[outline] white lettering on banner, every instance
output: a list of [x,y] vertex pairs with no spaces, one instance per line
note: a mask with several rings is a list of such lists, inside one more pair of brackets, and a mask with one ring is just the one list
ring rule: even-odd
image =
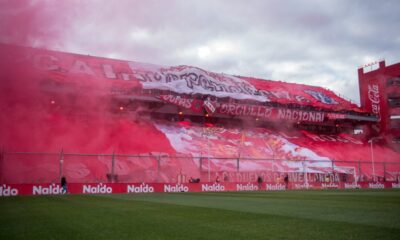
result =
[[379,122],[381,118],[380,113],[380,95],[379,88],[377,84],[373,84],[373,85],[368,84],[368,97],[371,102],[371,108],[372,112],[378,116],[378,117]]
[[236,77],[224,74],[218,74],[210,72],[194,67],[186,66],[168,67],[132,62],[128,62],[129,66],[133,72],[132,76],[136,79],[140,81],[145,89],[151,89],[170,90],[175,92],[189,94],[198,93],[206,95],[211,95],[222,98],[223,97],[230,97],[236,99],[251,99],[263,102],[268,101],[266,97],[260,95],[255,87],[246,81]]
[[380,183],[369,183],[368,187],[372,189],[382,189],[386,188],[384,186],[384,184]]
[[300,137],[296,136],[290,136],[283,132],[279,132],[279,136],[280,135],[285,138],[288,139],[296,139]]
[[361,185],[354,183],[348,184],[350,183],[345,183],[344,186],[345,189],[361,189]]
[[222,185],[215,183],[212,185],[206,184],[202,184],[202,190],[203,192],[207,192],[211,191],[212,192],[216,192],[225,191],[225,187]]
[[339,188],[339,185],[334,183],[327,183],[329,184],[325,183],[322,183],[321,187],[324,189],[328,189],[335,188],[335,189]]
[[327,113],[327,117],[330,119],[345,119],[345,114],[331,113]]
[[299,121],[318,122],[323,122],[325,117],[325,113],[323,112],[312,112],[296,110],[286,109],[278,109],[278,118],[281,119],[289,120],[294,121]]
[[35,55],[33,59],[33,63],[35,68],[42,70],[50,71],[59,69],[59,65],[57,64],[58,60],[57,58],[49,55],[42,55],[38,54],[40,55]]
[[294,187],[296,189],[309,189],[310,185],[306,183],[302,184],[295,184]]
[[103,67],[103,71],[105,75],[105,77],[112,79],[116,79],[117,77],[114,71],[113,70],[112,66],[108,64],[104,64],[102,65]]
[[356,144],[362,145],[363,143],[361,141],[346,135],[338,136],[340,135],[326,135],[320,134],[322,135],[316,135],[309,133],[307,133],[306,136],[310,138],[314,141],[323,142],[329,141],[334,142],[341,142],[345,143],[350,142]]
[[276,191],[281,190],[286,190],[286,186],[283,184],[266,184],[266,190]]
[[392,188],[400,188],[400,183],[392,183]]
[[[62,59],[46,54],[37,53],[33,58],[33,64],[37,69],[51,71],[62,70],[71,73],[86,74],[95,76],[97,72],[93,70],[101,69],[103,71],[102,76],[108,79],[120,79],[126,81],[140,81],[144,89],[150,89],[169,90],[179,93],[212,95],[220,98],[229,97],[236,99],[249,99],[261,102],[267,102],[273,99],[280,99],[299,102],[300,103],[310,103],[316,101],[327,105],[338,104],[334,98],[327,95],[326,93],[308,89],[302,90],[310,96],[304,95],[295,95],[288,91],[275,91],[258,89],[249,82],[239,77],[223,74],[212,73],[196,67],[186,66],[180,66],[170,67],[134,62],[122,62],[128,65],[128,71],[122,72],[119,66],[116,72],[112,64],[106,64],[99,63],[92,67],[88,63],[97,64],[93,61],[84,61],[79,59],[74,61],[71,67],[59,62],[64,59]],[[304,117],[313,117],[313,114],[308,114]],[[63,54],[66,56],[71,56],[71,54]],[[94,57],[93,59],[99,59]]]
[[321,139],[322,139],[326,141],[336,142],[337,140],[336,141],[336,136],[331,136],[322,134],[320,135],[319,135]]
[[236,184],[236,190],[239,191],[255,191],[259,190],[258,186],[253,184],[247,183],[249,184],[243,185],[245,184]]
[[75,61],[70,71],[72,73],[84,73],[89,75],[93,75],[94,77],[95,73],[93,71],[86,62],[80,60],[76,60],[78,61]]
[[18,194],[18,189],[14,188],[10,187],[12,186],[7,186],[6,184],[2,184],[4,185],[0,186],[0,196],[17,196]]
[[260,89],[259,91],[261,95],[266,97],[269,99],[286,99],[292,101],[294,100],[300,103],[310,103],[311,101],[305,97],[300,95],[293,95],[290,93],[286,91],[278,91],[264,90]]
[[224,114],[233,115],[244,116],[248,116],[264,118],[270,118],[272,113],[272,108],[268,107],[253,105],[236,104],[222,103],[218,109],[219,113]]
[[193,99],[188,99],[180,97],[182,96],[168,95],[160,95],[160,99],[161,99],[164,101],[180,106],[186,108],[190,108],[192,107]]
[[49,185],[51,186],[46,187],[33,185],[32,192],[33,195],[45,195],[62,194],[63,192],[62,187],[58,185],[54,184]]
[[188,187],[181,184],[172,185],[166,184],[164,186],[164,192],[188,192],[189,190],[189,188]]
[[154,187],[147,185],[149,184],[142,184],[138,186],[132,185],[127,185],[127,193],[153,193],[154,191]]
[[84,184],[83,187],[83,193],[96,194],[109,194],[113,192],[112,188],[108,186],[105,184],[99,183],[101,184],[94,185],[96,186],[88,185]]

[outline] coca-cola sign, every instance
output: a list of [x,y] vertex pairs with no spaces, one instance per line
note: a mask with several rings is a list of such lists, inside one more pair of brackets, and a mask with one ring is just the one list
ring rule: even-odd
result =
[[371,102],[371,109],[373,113],[377,115],[379,120],[381,119],[380,108],[380,95],[379,86],[376,84],[368,84],[368,98]]

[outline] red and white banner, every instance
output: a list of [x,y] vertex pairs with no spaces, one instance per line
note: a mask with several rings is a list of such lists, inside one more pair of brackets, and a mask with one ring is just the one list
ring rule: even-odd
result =
[[[70,88],[73,82],[75,88],[82,85],[81,89],[98,89],[100,94],[106,94],[118,92],[122,94],[133,94],[129,91],[134,88],[165,90],[181,94],[193,95],[197,94],[213,96],[219,98],[229,98],[241,100],[247,99],[262,102],[275,102],[285,104],[309,105],[334,110],[347,110],[362,111],[356,105],[338,96],[331,91],[320,87],[245,77],[238,77],[231,75],[210,72],[196,67],[186,66],[177,66],[173,67],[111,59],[39,49],[20,47],[0,44],[0,50],[3,54],[3,59],[10,67],[17,65],[21,68],[35,70],[37,74],[50,81],[67,84]],[[375,95],[376,90],[374,86],[371,86]],[[50,84],[52,88],[60,84]]]
[[255,117],[263,119],[274,120],[284,120],[298,122],[296,121],[307,122],[323,122],[325,118],[325,113],[323,112],[307,111],[294,109],[280,108],[269,107],[256,105],[251,105],[228,103],[221,103],[217,108],[217,112],[221,114]]
[[243,79],[230,75],[213,73],[196,67],[184,66],[169,67],[150,64],[145,64],[137,62],[127,62],[132,72],[132,80],[140,81],[144,89],[150,89],[167,90],[183,94],[196,94],[209,95],[221,98],[229,97],[235,99],[249,99],[262,102],[268,101],[268,98],[256,94],[258,90],[252,85]]
[[[271,191],[307,189],[375,189],[400,188],[400,183],[392,182],[369,182],[347,183],[340,182],[318,183],[292,182],[287,184],[272,182],[264,183],[250,182],[244,183],[234,182],[214,183],[211,182],[207,183],[189,183],[185,184],[163,183],[72,183],[68,184],[68,194],[112,194],[116,193],[137,194],[161,192],[169,193],[174,192],[214,192],[237,191]],[[0,185],[0,197],[7,197],[23,195],[60,195],[65,194],[59,184],[4,184]]]
[[189,98],[177,95],[168,94],[166,95],[159,95],[159,99],[160,99],[165,102],[173,104],[178,106],[181,107],[192,110],[194,112],[202,112],[203,108],[203,102],[200,100]]

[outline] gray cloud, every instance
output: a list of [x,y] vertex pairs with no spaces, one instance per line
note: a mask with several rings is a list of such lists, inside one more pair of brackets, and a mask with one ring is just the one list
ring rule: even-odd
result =
[[140,1],[69,1],[67,5],[61,1],[32,1],[27,5],[9,4],[0,8],[0,19],[3,26],[9,26],[17,21],[11,12],[22,11],[26,18],[35,20],[36,25],[30,24],[25,26],[29,31],[16,33],[9,27],[0,31],[0,40],[10,42],[17,35],[29,44],[66,51],[167,65],[193,65],[212,71],[247,76],[301,83],[326,87],[356,101],[359,97],[358,89],[357,70],[358,66],[384,57],[389,65],[399,61],[400,43],[400,34],[398,30],[400,19],[400,1],[360,1],[319,1],[315,0],[307,1],[238,1],[186,0],[164,1],[160,0]]

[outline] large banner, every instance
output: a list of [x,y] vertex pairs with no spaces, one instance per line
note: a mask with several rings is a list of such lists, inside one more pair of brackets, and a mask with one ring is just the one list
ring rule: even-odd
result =
[[133,79],[140,81],[144,89],[149,89],[168,90],[178,93],[211,95],[220,98],[229,97],[235,99],[249,99],[262,102],[268,101],[268,98],[257,94],[257,89],[245,80],[230,75],[222,74],[218,74],[206,71],[199,68],[187,66],[168,67],[149,64],[144,64],[136,62],[128,62],[132,72]]
[[[73,83],[86,86],[82,89],[88,89],[92,88],[99,89],[100,94],[132,94],[132,88],[169,91],[180,94],[212,96],[218,98],[229,98],[241,100],[250,100],[260,102],[275,102],[285,104],[307,105],[334,110],[350,110],[361,111],[356,105],[338,96],[329,90],[319,87],[252,78],[240,77],[226,74],[210,72],[196,67],[186,66],[164,66],[96,57],[40,49],[28,48],[0,44],[4,69],[19,69],[23,70],[34,69],[46,82],[44,87],[50,88],[54,91],[76,90],[77,85],[70,85]],[[53,81],[59,84],[51,83]]]
[[305,85],[303,84],[288,83],[280,81],[265,80],[261,79],[246,77],[242,77],[258,89],[260,94],[267,97],[272,102],[277,102],[282,104],[311,105],[317,108],[329,109],[338,111],[343,110],[351,110],[361,112],[362,110],[355,104],[347,100],[337,96],[335,93],[330,90],[321,87]]
[[323,122],[326,116],[324,112],[307,111],[296,109],[278,108],[255,105],[236,104],[228,103],[217,104],[217,113],[229,115],[254,117],[262,119],[271,120],[283,120],[297,122],[299,121],[304,122],[312,122],[316,123],[319,122]]
[[[209,182],[205,183],[189,183],[185,184],[169,183],[74,183],[68,184],[68,194],[112,194],[116,193],[123,194],[140,194],[160,192],[168,193],[187,192],[214,192],[237,191],[272,191],[310,189],[373,189],[400,188],[400,183],[394,182],[359,182],[347,183],[341,182],[337,183],[333,182],[321,183],[307,183],[303,182],[279,183],[274,182],[266,183],[249,182],[247,183],[222,183]],[[60,195],[65,194],[62,187],[58,184],[49,184],[4,184],[0,186],[0,197],[7,197],[23,195]]]
[[294,109],[271,107],[260,105],[256,105],[232,103],[221,103],[216,101],[212,101],[208,99],[204,100],[194,99],[184,95],[176,95],[169,94],[165,95],[159,95],[158,98],[163,101],[198,113],[203,111],[203,107],[210,115],[217,114],[236,116],[257,118],[265,120],[282,120],[296,122],[303,122],[320,123],[327,120],[346,119],[346,114],[331,113],[312,111],[298,109]]

